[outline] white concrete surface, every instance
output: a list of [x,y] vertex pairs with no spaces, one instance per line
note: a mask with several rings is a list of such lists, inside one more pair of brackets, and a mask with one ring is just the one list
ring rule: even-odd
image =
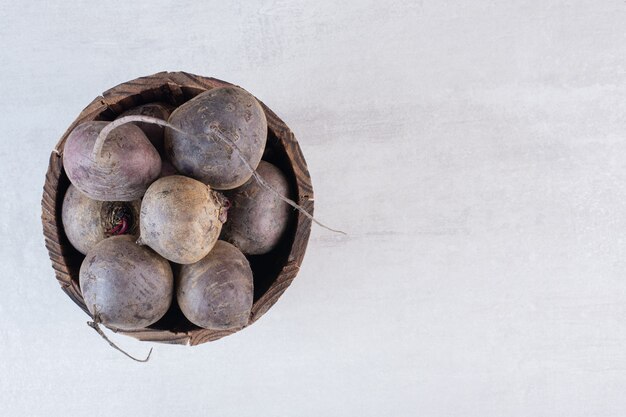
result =
[[[0,0],[0,171],[0,416],[398,416],[485,417],[625,416],[626,410],[626,5],[625,1],[376,1],[346,2],[242,1],[28,2]],[[313,176],[318,218],[350,233],[346,239],[315,228],[300,275],[276,306],[258,323],[237,335],[196,348],[157,345],[150,364],[135,364],[107,346],[85,323],[86,317],[58,288],[44,248],[40,222],[40,198],[49,152],[70,122],[91,99],[112,85],[162,70],[181,70],[226,79],[246,87],[273,108],[296,132]],[[118,336],[117,341],[139,356],[152,346]]]

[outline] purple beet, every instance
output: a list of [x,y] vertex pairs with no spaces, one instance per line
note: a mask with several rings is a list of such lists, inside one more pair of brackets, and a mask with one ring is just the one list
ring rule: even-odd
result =
[[96,147],[96,141],[101,131],[107,126],[108,122],[98,121],[91,121],[80,124],[70,133],[65,144],[63,152],[63,161],[65,170],[71,182],[82,192],[92,199],[102,201],[131,201],[142,197],[148,187],[159,175],[161,168],[161,160],[157,151],[147,138],[140,128],[132,124],[124,124],[113,129],[102,144],[101,150]]
[[[202,93],[177,108],[170,116],[169,123],[182,130],[182,132],[167,127],[165,133],[165,152],[168,158],[180,173],[203,182],[216,190],[226,190],[240,186],[248,180],[261,159],[267,138],[267,122],[263,109],[257,100],[249,93],[241,88],[228,86],[212,89]],[[241,155],[222,142],[213,139],[209,136],[213,129],[217,129],[239,148]],[[246,166],[241,157],[247,161],[250,167]]]
[[[231,204],[228,210],[228,219],[223,226],[221,238],[233,244],[246,254],[253,255],[265,254],[275,248],[286,231],[290,217],[291,207],[270,190],[260,185],[255,179],[251,178],[243,186],[223,192]],[[275,166],[262,160],[257,168],[257,173],[266,183],[283,196],[289,196],[289,184],[284,174]]]
[[113,201],[108,202],[93,200],[81,192],[74,186],[70,185],[64,197],[62,208],[62,219],[64,231],[70,242],[78,251],[85,254],[99,242],[111,236],[127,234],[138,237],[139,233],[139,216],[141,201],[137,200],[126,202]]
[[167,312],[172,302],[174,287],[172,271],[169,262],[147,247],[136,244],[134,237],[126,235],[111,237],[100,242],[89,251],[80,268],[79,281],[82,294],[87,308],[100,322],[109,327],[127,330],[140,329],[155,323]]
[[177,301],[184,315],[193,323],[203,328],[221,330],[241,328],[248,323],[253,302],[253,273],[245,256],[235,246],[223,241],[218,241],[206,257],[195,263],[181,266],[177,280]]

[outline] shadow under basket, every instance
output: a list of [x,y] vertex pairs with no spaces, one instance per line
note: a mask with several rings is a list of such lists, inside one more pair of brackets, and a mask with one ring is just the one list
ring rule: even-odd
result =
[[[79,269],[84,256],[70,244],[64,232],[61,219],[61,212],[63,197],[70,183],[64,171],[62,159],[63,147],[70,132],[80,123],[93,120],[111,121],[128,109],[147,103],[160,102],[177,107],[202,92],[216,87],[233,85],[223,81],[182,72],[163,72],[124,83],[106,91],[90,103],[70,126],[52,152],[45,180],[42,204],[42,219],[45,241],[56,277],[63,291],[81,308],[89,315],[79,288]],[[277,300],[291,283],[297,274],[305,253],[311,229],[311,221],[300,212],[292,211],[289,227],[278,246],[268,254],[248,257],[254,274],[254,301],[248,326],[260,318]],[[267,106],[260,102],[265,112],[268,125],[268,137],[263,159],[279,167],[290,181],[290,197],[313,214],[313,192],[310,176],[300,148],[292,132]],[[192,324],[183,316],[174,299],[172,306],[162,319],[147,328],[131,331],[116,330],[117,333],[128,335],[140,340],[176,344],[195,345],[216,340],[239,330],[220,331],[203,329]]]

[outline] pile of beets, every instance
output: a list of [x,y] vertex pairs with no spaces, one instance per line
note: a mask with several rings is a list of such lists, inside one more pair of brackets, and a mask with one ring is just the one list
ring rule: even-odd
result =
[[248,323],[253,301],[253,274],[246,256],[268,253],[277,245],[288,224],[290,209],[276,194],[287,196],[289,189],[286,177],[276,166],[261,160],[267,140],[267,122],[262,107],[253,96],[241,88],[228,86],[208,90],[176,108],[160,103],[151,103],[131,109],[112,122],[92,121],[80,124],[69,135],[63,151],[63,163],[71,184],[64,197],[62,209],[63,226],[70,243],[86,256],[80,268],[80,286],[87,308],[99,322],[113,329],[130,330],[145,328],[161,319],[170,307],[175,296],[183,315],[192,323],[203,328],[221,330],[242,328]]

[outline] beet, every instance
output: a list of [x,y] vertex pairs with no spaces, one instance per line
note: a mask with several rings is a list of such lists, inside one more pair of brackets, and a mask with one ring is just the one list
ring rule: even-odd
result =
[[143,328],[156,322],[166,313],[172,302],[174,287],[172,270],[169,263],[148,247],[137,245],[133,236],[116,236],[103,240],[89,251],[80,268],[79,279],[81,291],[89,312],[100,322],[109,327],[125,330],[131,330]]
[[82,192],[92,199],[102,201],[130,201],[138,199],[143,195],[150,184],[158,177],[161,167],[161,160],[157,152],[140,128],[132,124],[126,124],[116,127],[101,144],[101,149],[96,142],[101,131],[107,126],[108,122],[98,121],[91,121],[80,124],[70,133],[65,144],[63,154],[63,162],[65,170],[71,182]]
[[[202,93],[177,108],[171,115],[168,122],[187,133],[166,128],[165,135],[165,153],[174,166],[181,174],[194,178],[207,184],[213,189],[220,190],[232,189],[245,183],[252,176],[252,171],[239,157],[244,157],[254,171],[261,159],[267,138],[267,121],[262,107],[252,95],[241,88],[228,86],[212,89]],[[241,153],[241,156],[229,146],[211,136],[214,128],[234,142]]]
[[[291,208],[274,193],[269,189],[260,185],[254,178],[250,178],[243,186],[224,192],[231,205],[228,211],[228,219],[222,229],[221,239],[228,241],[237,247],[244,253],[250,255],[264,254],[270,251],[276,246],[287,229]],[[266,183],[283,196],[289,196],[289,184],[284,174],[275,166],[262,160],[257,168],[257,174],[261,176]]]
[[198,262],[188,265],[181,266],[177,281],[177,289],[176,294],[178,303],[185,317],[198,326],[209,329],[221,330],[242,328],[248,323],[253,302],[253,274],[247,259],[235,246],[223,241],[218,241],[208,255]]
[[173,175],[158,179],[147,190],[142,201],[140,216],[140,243],[148,245],[163,257],[173,262],[184,264],[194,263],[206,256],[214,245],[219,236],[224,218],[223,197],[213,191],[206,185],[196,180],[179,175]]
[[141,201],[137,200],[126,202],[104,202],[91,199],[81,192],[74,186],[70,185],[64,197],[62,208],[62,221],[64,230],[71,244],[80,252],[85,254],[99,242],[108,237],[116,235],[128,234],[137,237],[139,233],[139,216]]

